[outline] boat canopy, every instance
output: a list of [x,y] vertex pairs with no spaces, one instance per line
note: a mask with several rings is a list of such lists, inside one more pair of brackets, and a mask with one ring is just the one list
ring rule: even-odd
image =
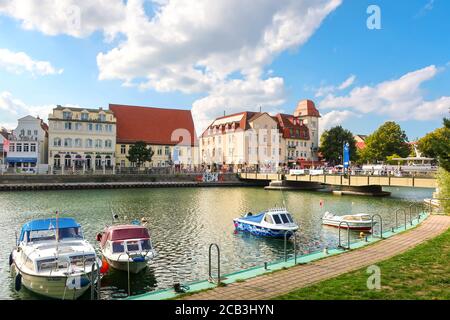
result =
[[108,240],[113,241],[118,241],[132,239],[149,239],[150,237],[149,232],[147,228],[143,226],[129,225],[124,226],[118,226],[109,228],[106,233],[102,238],[101,244],[104,245]]
[[[25,234],[29,234],[31,231],[56,230],[56,218],[49,218],[47,219],[39,219],[30,221],[23,225],[20,236],[19,241],[23,241]],[[78,223],[72,218],[58,218],[58,229],[79,228],[82,226]]]
[[240,219],[250,221],[252,222],[259,223],[263,220],[265,213],[266,212],[263,212],[256,215],[247,216],[243,218]]

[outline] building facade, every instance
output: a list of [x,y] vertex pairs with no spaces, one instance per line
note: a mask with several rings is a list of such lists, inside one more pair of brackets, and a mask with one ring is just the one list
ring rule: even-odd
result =
[[313,163],[319,159],[317,155],[319,140],[318,131],[320,114],[311,100],[303,100],[297,106],[293,115],[279,114],[272,116],[264,112],[251,112],[247,111],[217,118],[211,124],[203,133],[200,138],[200,159],[203,164],[218,166],[228,166],[236,168],[252,167],[261,171],[273,171],[280,166],[288,164],[294,165],[300,161]]
[[130,147],[139,141],[145,142],[153,152],[152,160],[143,164],[143,166],[148,168],[155,167],[164,167],[175,166],[181,168],[192,168],[198,164],[197,140],[192,116],[190,110],[169,109],[137,106],[110,104],[109,109],[113,112],[117,119],[116,166],[122,168],[136,167],[136,164],[129,161],[128,158]]
[[116,129],[116,119],[114,115],[110,110],[96,109],[72,108],[57,106],[49,116],[49,143],[48,154],[49,162],[52,172],[61,170],[62,172],[73,171],[86,171],[93,172],[110,170],[114,171],[115,161]]
[[18,172],[36,173],[44,170],[48,170],[47,166],[48,162],[47,154],[48,142],[48,126],[44,123],[42,119],[29,116],[27,116],[22,118],[18,119],[18,125],[15,130],[13,130],[9,136],[9,148],[6,160],[7,167]]

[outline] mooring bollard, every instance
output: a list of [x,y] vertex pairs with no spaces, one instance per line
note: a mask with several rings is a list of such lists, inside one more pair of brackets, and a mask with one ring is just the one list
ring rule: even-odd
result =
[[264,269],[267,270],[268,270],[268,263],[266,262],[264,262]]

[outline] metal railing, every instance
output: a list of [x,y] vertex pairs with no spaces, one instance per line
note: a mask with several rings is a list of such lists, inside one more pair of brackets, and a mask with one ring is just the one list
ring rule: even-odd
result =
[[374,229],[374,225],[375,221],[374,222],[374,217],[378,217],[380,222],[380,238],[383,239],[383,220],[381,215],[379,214],[373,214],[371,217],[371,234],[372,238],[374,237],[375,233]]
[[[339,224],[338,229],[339,236],[338,241],[338,248],[342,248],[345,249],[350,250],[350,227],[349,223],[345,221],[341,221]],[[347,247],[343,247],[341,244],[341,233],[342,225],[345,223],[347,226]]]
[[[100,300],[101,296],[101,277],[100,268],[96,260],[92,265],[91,270],[90,280],[91,284],[91,300],[95,300],[95,293],[97,293],[97,300]],[[97,277],[96,282],[95,280],[95,276]],[[95,271],[97,272],[95,275]]]
[[[220,249],[218,245],[214,243],[211,243],[209,247],[209,277],[208,281],[213,283],[217,283],[218,285],[221,283],[220,266]],[[212,249],[214,246],[217,250],[217,262],[218,270],[217,281],[214,280],[214,278],[212,274]]]
[[288,230],[284,232],[284,260],[286,263],[288,259],[287,250],[287,244],[288,234],[292,234],[290,235],[293,236],[294,242],[294,264],[297,264],[297,236],[296,232],[295,232]]

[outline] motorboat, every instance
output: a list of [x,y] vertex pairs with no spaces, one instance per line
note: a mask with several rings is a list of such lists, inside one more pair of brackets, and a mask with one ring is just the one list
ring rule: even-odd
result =
[[239,218],[233,219],[236,231],[244,231],[259,236],[263,236],[277,238],[290,237],[299,228],[286,208],[272,208],[253,215],[250,211]]
[[138,273],[147,267],[149,261],[155,257],[156,253],[152,245],[148,228],[144,226],[133,224],[124,224],[106,227],[103,233],[99,234],[97,239],[100,243],[100,249],[103,256],[111,267],[120,270],[136,274]]
[[[372,226],[372,219],[370,215],[361,213],[361,214],[346,215],[340,216],[334,214],[326,211],[322,219],[322,223],[325,225],[344,228],[346,229],[359,230],[363,231],[367,230],[371,230]],[[377,221],[373,221],[373,225],[375,225]]]
[[16,247],[12,252],[10,256],[11,271],[14,277],[16,290],[20,290],[22,286],[37,294],[54,299],[76,299],[85,293],[99,274],[101,266],[101,261],[97,256],[94,248],[83,236],[80,224],[71,218],[58,218],[54,218],[33,220],[23,225]]

